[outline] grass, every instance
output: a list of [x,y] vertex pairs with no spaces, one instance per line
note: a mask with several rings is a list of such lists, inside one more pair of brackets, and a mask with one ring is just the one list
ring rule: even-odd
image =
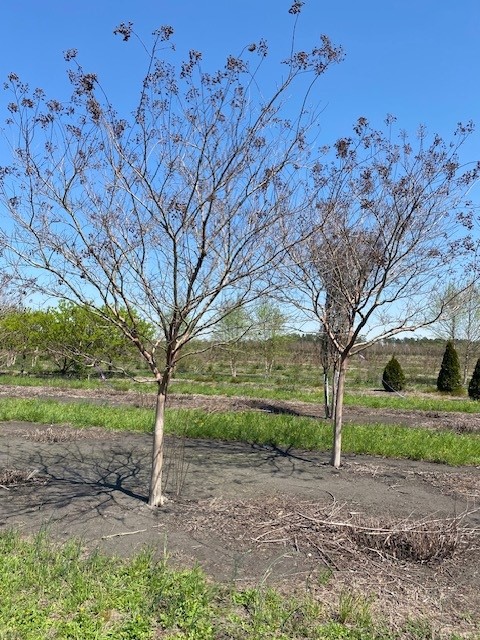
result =
[[[71,378],[60,376],[43,376],[23,375],[1,374],[0,381],[0,385],[14,385],[28,387],[44,386],[51,388],[89,389],[95,389],[110,383],[103,382],[96,378],[86,379],[88,378]],[[129,386],[133,383],[123,380],[115,380],[111,383],[121,383],[125,388],[125,381]]]
[[78,428],[97,427],[112,430],[122,430],[146,432],[151,431],[153,422],[153,414],[152,410],[133,407],[110,407],[86,403],[63,403],[51,400],[24,399],[9,398],[0,400],[0,421],[16,420],[46,424],[68,424]]
[[256,588],[237,589],[209,583],[199,569],[177,571],[171,569],[165,559],[155,560],[153,552],[145,551],[129,559],[110,558],[99,553],[87,554],[76,541],[62,546],[54,545],[44,533],[26,540],[12,531],[0,533],[0,640],[64,640],[68,639],[97,640],[144,640],[159,637],[175,640],[213,640],[217,638],[229,638],[233,640],[298,640],[308,638],[315,640],[397,640],[407,637],[411,640],[426,640],[440,638],[426,621],[409,622],[402,628],[393,628],[372,618],[369,599],[349,592],[340,595],[336,611],[328,610],[309,595],[284,597],[272,589],[262,585]]
[[480,413],[480,402],[476,402],[464,397],[452,397],[435,392],[428,395],[407,395],[404,398],[394,394],[383,393],[378,395],[357,394],[353,392],[347,392],[344,399],[346,405],[353,406],[363,406],[369,408],[382,408],[396,410],[416,410],[429,411],[460,412],[472,414]]
[[[277,384],[273,381],[266,381],[262,376],[253,382],[209,381],[200,381],[176,379],[172,382],[171,392],[181,394],[220,395],[228,397],[241,396],[271,400],[299,401],[323,404],[323,388],[319,386],[308,387],[295,381],[284,381]],[[367,388],[347,384],[348,390],[345,396],[345,406],[361,406],[369,408],[380,408],[410,410],[480,413],[480,402],[475,402],[465,397],[453,397],[433,391],[428,394],[420,395],[416,392],[408,392],[402,397],[395,394],[381,393],[373,395],[365,392]],[[0,384],[26,386],[45,386],[53,388],[92,389],[110,389],[118,391],[136,391],[140,393],[155,393],[155,383],[136,383],[127,379],[112,379],[105,381],[96,379],[85,380],[62,378],[40,378],[24,376],[1,375]]]
[[[328,451],[331,446],[331,426],[322,421],[288,415],[269,415],[253,412],[209,413],[201,410],[169,409],[166,418],[166,432],[196,438],[249,442],[286,448],[291,447],[310,450]],[[421,428],[376,424],[349,424],[344,426],[342,448],[345,453],[367,454],[393,458],[404,458],[437,462],[453,465],[480,465],[480,434],[459,434],[449,431],[432,431]],[[81,403],[62,403],[51,400],[5,399],[0,402],[0,421],[16,420],[48,424],[67,424],[82,428],[92,426],[108,429],[147,432],[152,430],[153,412],[148,409],[129,407],[110,407]]]

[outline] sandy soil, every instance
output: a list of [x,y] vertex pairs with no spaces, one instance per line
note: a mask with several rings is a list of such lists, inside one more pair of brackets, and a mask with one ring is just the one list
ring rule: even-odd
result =
[[[169,439],[166,454],[166,506],[153,512],[146,504],[151,437],[143,434],[107,433],[99,429],[82,430],[22,423],[0,424],[0,527],[13,527],[26,534],[46,528],[57,541],[78,536],[88,549],[99,548],[109,553],[130,555],[148,544],[160,555],[166,552],[179,567],[200,564],[213,579],[239,584],[272,584],[288,593],[307,590],[334,608],[345,589],[372,596],[372,609],[397,624],[408,617],[428,617],[437,630],[461,632],[480,631],[480,472],[478,468],[455,468],[442,465],[347,455],[342,470],[330,468],[327,454],[298,451],[287,452],[243,444]],[[315,415],[314,406],[298,403],[266,403],[257,400],[174,396],[169,400],[173,406],[208,406],[211,410],[242,409],[295,412],[304,415]],[[438,558],[413,558],[403,531],[423,528],[424,533],[440,532],[434,542],[439,548]],[[394,413],[395,422],[420,423],[432,429],[443,417]],[[104,393],[88,397],[97,402],[138,402],[138,397]],[[477,418],[459,414],[469,430],[477,430]],[[56,397],[72,398],[72,393],[55,390]],[[384,411],[371,417],[386,421]],[[16,388],[9,388],[7,395],[16,395]]]

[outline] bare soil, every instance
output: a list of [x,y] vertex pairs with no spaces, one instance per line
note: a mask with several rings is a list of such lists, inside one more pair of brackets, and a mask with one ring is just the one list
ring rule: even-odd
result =
[[[347,592],[372,597],[372,610],[397,625],[408,618],[427,618],[438,632],[479,633],[480,624],[480,468],[455,468],[437,464],[347,455],[340,471],[328,466],[328,453],[279,450],[239,443],[168,439],[166,451],[166,506],[154,511],[146,505],[151,447],[150,435],[10,422],[0,424],[0,526],[31,534],[45,528],[56,541],[79,537],[87,549],[100,549],[110,554],[131,555],[147,545],[179,566],[201,565],[211,578],[239,586],[272,584],[286,593],[307,591],[335,610],[341,596]],[[225,410],[287,411],[304,415],[316,415],[316,408],[310,404],[195,396],[171,396],[170,405]],[[138,394],[81,392],[19,387],[0,387],[0,395],[43,396],[119,404],[125,402],[139,404]],[[420,412],[355,411],[347,417],[371,422],[388,420],[434,428],[455,428],[455,415],[427,415]],[[478,417],[459,414],[463,430],[478,430]]]

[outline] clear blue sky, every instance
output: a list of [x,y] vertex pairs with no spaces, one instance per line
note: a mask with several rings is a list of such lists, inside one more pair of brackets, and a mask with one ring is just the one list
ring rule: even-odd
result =
[[[321,124],[325,142],[348,133],[354,120],[362,114],[379,126],[386,112],[396,114],[401,127],[413,132],[419,123],[425,123],[430,131],[448,135],[460,120],[474,119],[480,128],[480,87],[478,70],[480,66],[480,2],[476,0],[333,0],[306,0],[298,28],[298,42],[306,47],[317,42],[320,34],[325,33],[346,50],[345,62],[331,69],[318,85],[315,99],[323,110]],[[112,35],[113,28],[121,21],[132,21],[138,31],[146,36],[163,23],[175,27],[178,50],[199,49],[205,53],[207,61],[220,64],[227,53],[238,53],[242,46],[265,36],[269,42],[273,56],[281,57],[287,50],[287,39],[293,18],[288,14],[289,0],[121,0],[2,0],[0,75],[2,80],[13,70],[32,85],[41,86],[54,95],[64,94],[67,86],[62,51],[76,47],[87,70],[97,71],[115,101],[127,100],[133,86],[127,79],[138,77],[143,67],[140,52],[131,42],[126,45]],[[479,132],[466,151],[465,160],[480,158],[480,136]],[[0,114],[4,112],[6,95],[1,93]]]
[[[319,144],[325,144],[348,134],[355,119],[364,115],[376,126],[380,126],[387,113],[395,114],[401,127],[413,133],[421,122],[428,130],[448,137],[460,121],[475,120],[479,129],[462,154],[462,162],[480,159],[480,0],[306,0],[298,26],[298,45],[306,48],[314,46],[323,32],[345,49],[345,62],[330,69],[316,87],[315,102],[322,111]],[[66,98],[68,86],[62,52],[77,47],[84,68],[98,73],[113,103],[121,113],[135,102],[146,60],[138,47],[113,36],[113,28],[123,21],[132,21],[137,31],[146,37],[160,25],[169,24],[175,28],[175,40],[179,52],[186,52],[193,47],[205,54],[204,68],[220,66],[228,53],[238,54],[243,46],[264,37],[268,40],[273,58],[282,59],[288,52],[292,17],[287,13],[292,0],[38,0],[1,0],[0,76],[2,80],[13,70],[31,85],[44,87],[51,97]],[[0,127],[6,113],[7,95],[0,90]],[[0,136],[0,164],[5,162],[6,147]],[[478,185],[471,196],[480,203],[480,189]]]

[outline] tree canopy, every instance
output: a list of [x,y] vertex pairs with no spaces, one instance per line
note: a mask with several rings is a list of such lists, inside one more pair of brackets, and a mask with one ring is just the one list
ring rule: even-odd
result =
[[[279,262],[285,248],[271,241],[271,228],[280,224],[285,212],[304,208],[306,203],[297,199],[299,168],[309,163],[309,132],[315,121],[307,102],[315,84],[330,65],[340,60],[343,54],[325,35],[310,49],[296,50],[295,25],[303,2],[294,2],[290,9],[294,22],[290,41],[273,89],[269,72],[267,88],[262,87],[261,68],[269,63],[268,46],[263,40],[247,45],[239,56],[227,55],[224,66],[211,72],[203,68],[202,53],[192,49],[180,63],[172,45],[173,28],[165,25],[154,33],[151,47],[139,41],[147,53],[147,68],[139,89],[139,99],[132,115],[119,115],[109,100],[96,73],[84,69],[75,50],[65,52],[72,92],[67,102],[46,95],[42,89],[33,90],[12,72],[6,84],[11,96],[9,124],[12,134],[13,163],[0,169],[0,191],[9,220],[8,231],[0,231],[0,241],[18,269],[23,285],[42,294],[88,307],[101,321],[108,322],[138,349],[158,384],[150,502],[153,507],[162,503],[161,484],[164,410],[169,381],[188,344],[211,331],[225,315],[225,306],[235,299],[237,307],[255,300],[270,287],[269,273]],[[137,40],[132,23],[122,23],[114,32],[125,41]],[[158,338],[151,343],[142,338],[140,319],[154,326]],[[295,96],[295,106],[286,108],[290,96]]]

